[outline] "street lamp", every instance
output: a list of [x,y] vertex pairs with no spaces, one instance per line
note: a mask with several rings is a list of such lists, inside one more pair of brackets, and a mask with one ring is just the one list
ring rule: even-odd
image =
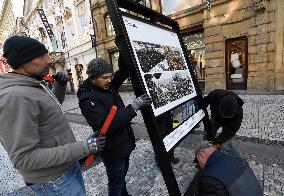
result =
[[96,56],[97,59],[98,55],[96,43],[96,36],[94,26],[93,28],[92,18],[90,18],[90,21],[88,27],[88,31],[90,35],[91,39],[92,47],[95,48]]

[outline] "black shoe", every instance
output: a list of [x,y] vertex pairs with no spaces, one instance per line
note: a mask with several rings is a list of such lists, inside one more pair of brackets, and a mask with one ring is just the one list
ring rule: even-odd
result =
[[179,158],[173,157],[172,157],[170,161],[170,162],[174,164],[178,164],[179,162]]

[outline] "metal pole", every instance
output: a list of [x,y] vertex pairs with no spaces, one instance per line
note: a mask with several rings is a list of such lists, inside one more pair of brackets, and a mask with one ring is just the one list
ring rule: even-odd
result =
[[91,0],[89,0],[90,7],[91,17],[91,23],[93,26],[94,31],[94,35],[90,35],[91,37],[92,47],[96,48],[95,49],[96,57],[97,59],[99,55],[98,54],[96,40],[97,42],[96,37],[96,29],[94,27],[94,22],[93,24],[94,19],[92,13],[92,7]]

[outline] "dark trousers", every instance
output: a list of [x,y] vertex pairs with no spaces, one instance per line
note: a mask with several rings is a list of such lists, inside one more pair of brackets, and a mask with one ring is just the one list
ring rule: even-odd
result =
[[118,160],[114,160],[105,158],[103,158],[104,165],[105,165],[108,178],[108,186],[109,196],[129,196],[129,195],[126,188],[125,176],[126,176],[129,166],[129,157],[126,157],[128,158]]

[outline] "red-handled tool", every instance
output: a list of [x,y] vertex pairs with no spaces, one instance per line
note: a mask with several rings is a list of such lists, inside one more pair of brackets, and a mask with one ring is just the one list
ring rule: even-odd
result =
[[[101,129],[99,134],[100,136],[104,136],[106,133],[115,115],[117,111],[117,106],[113,105],[111,108],[111,109]],[[94,159],[94,154],[90,154],[92,155],[89,155],[85,162],[86,167],[87,166],[90,166],[92,163]]]

